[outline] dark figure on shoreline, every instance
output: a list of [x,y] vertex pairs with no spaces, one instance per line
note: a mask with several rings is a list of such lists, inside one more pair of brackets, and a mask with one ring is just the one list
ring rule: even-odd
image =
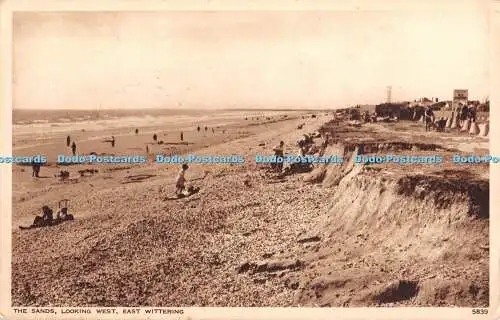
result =
[[198,126],[197,129],[198,132],[200,132],[200,126]]
[[146,146],[146,151],[148,155],[149,153],[149,148],[147,144]]
[[181,132],[180,135],[180,140],[183,141],[183,132]]
[[69,135],[68,135],[66,140],[67,146],[68,148],[70,145],[71,140]]
[[207,125],[206,127],[205,125],[205,131],[209,130],[208,129]]
[[38,178],[39,176],[39,174],[41,166],[39,163],[33,163],[32,167],[33,171],[32,173],[32,177],[34,177]]
[[156,141],[157,141],[157,134],[154,134],[153,136],[153,140]]
[[71,146],[73,156],[76,155],[76,149],[77,147],[75,142],[73,141],[72,145]]
[[115,137],[113,136],[112,135],[111,145],[114,149],[115,143]]
[[135,129],[135,133],[136,135],[140,132],[139,131],[138,129]]
[[214,135],[215,131],[214,133],[214,128],[212,128],[212,132]]

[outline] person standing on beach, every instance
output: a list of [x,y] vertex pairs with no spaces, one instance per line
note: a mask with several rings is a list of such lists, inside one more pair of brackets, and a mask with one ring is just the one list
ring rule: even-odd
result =
[[208,129],[207,125],[206,127],[205,125],[205,131],[209,130]]
[[32,177],[35,177],[36,175],[36,169],[37,171],[36,165],[37,165],[36,163],[32,163]]
[[69,135],[68,135],[66,140],[67,144],[67,147],[71,146],[70,145],[71,140]]
[[472,104],[468,106],[468,118],[472,121],[470,122],[475,122],[476,120],[476,113],[475,106]]
[[462,105],[461,106],[461,120],[462,120],[460,125],[462,126],[465,121],[467,120],[468,116],[468,109],[466,105],[464,104]]
[[135,132],[135,134],[138,135],[139,131],[136,127]]
[[77,155],[76,154],[76,149],[77,147],[75,142],[74,140],[71,146],[73,156]]
[[200,132],[201,129],[199,125],[197,128],[198,133],[199,132]]
[[283,167],[284,149],[284,142],[282,141],[280,141],[279,145],[274,147],[273,149],[275,157],[276,157],[276,162],[274,166],[274,168],[277,172],[281,172]]
[[457,130],[459,133],[461,126],[461,122],[460,124],[461,116],[460,110],[458,110],[455,116],[455,120],[457,125]]
[[183,141],[183,133],[181,130],[180,136],[180,140]]
[[430,131],[432,125],[434,121],[434,114],[432,110],[429,106],[427,106],[425,111],[424,118],[425,116],[425,121],[426,131]]
[[114,149],[115,143],[115,137],[113,136],[112,135],[111,145]]
[[185,187],[185,172],[187,171],[188,167],[188,165],[187,164],[183,164],[181,169],[178,174],[176,178],[176,195],[178,195],[182,193],[184,191]]
[[39,174],[41,166],[39,163],[33,163],[32,168],[33,169],[32,176],[33,177],[39,178]]
[[156,132],[153,136],[153,140],[156,141],[157,141],[157,137]]
[[212,128],[212,132],[214,135],[215,131],[214,133],[214,128]]
[[146,152],[149,156],[149,148],[147,144],[146,147]]

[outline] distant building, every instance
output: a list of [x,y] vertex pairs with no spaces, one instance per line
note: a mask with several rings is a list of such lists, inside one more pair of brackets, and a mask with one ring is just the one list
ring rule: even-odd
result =
[[375,107],[377,107],[374,105],[358,105],[359,110],[361,113],[366,112],[373,113],[375,111]]
[[433,105],[435,103],[433,100],[426,97],[422,97],[424,98],[417,99],[412,103],[411,104],[412,107],[419,106],[420,106],[424,107]]
[[396,117],[402,120],[409,120],[411,114],[409,108],[409,102],[403,102],[401,103],[386,103],[380,104],[375,107],[375,111],[378,117]]
[[450,110],[452,105],[452,101],[439,101],[441,102],[436,102],[430,105],[430,109],[431,107],[434,111],[441,110]]

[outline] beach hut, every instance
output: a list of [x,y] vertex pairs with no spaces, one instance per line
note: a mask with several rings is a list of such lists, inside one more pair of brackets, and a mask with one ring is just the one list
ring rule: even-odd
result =
[[463,123],[460,131],[463,132],[469,131],[470,125],[470,121],[471,123],[470,119],[466,119]]
[[451,127],[453,120],[452,120],[454,117],[453,112],[452,112],[450,117],[448,117],[446,123],[445,127],[447,128],[451,128]]
[[483,136],[484,137],[488,136],[489,132],[489,123],[484,123],[479,125],[479,136]]
[[477,122],[472,122],[470,127],[469,134],[472,135],[477,135],[479,133],[479,129],[477,124],[475,123]]

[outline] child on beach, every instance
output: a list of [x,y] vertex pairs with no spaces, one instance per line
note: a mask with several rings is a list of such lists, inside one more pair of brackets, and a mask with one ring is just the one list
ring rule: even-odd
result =
[[176,178],[176,194],[178,195],[182,193],[184,191],[185,187],[185,172],[188,168],[188,165],[183,163],[182,168]]
[[[274,154],[277,159],[279,158],[283,158],[284,156],[284,142],[282,141],[279,142],[281,143],[277,146],[276,146],[273,148]],[[278,171],[276,172],[281,172],[283,167],[283,159],[281,159],[281,162],[273,163],[274,170]]]

